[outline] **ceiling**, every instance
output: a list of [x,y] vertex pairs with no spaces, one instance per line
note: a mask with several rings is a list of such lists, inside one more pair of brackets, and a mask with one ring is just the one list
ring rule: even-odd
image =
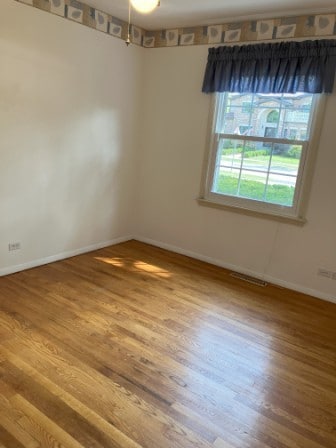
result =
[[[147,30],[153,30],[202,25],[218,24],[222,23],[248,19],[284,17],[294,15],[301,15],[313,13],[321,13],[336,12],[336,4],[335,0],[161,0],[161,6],[152,13],[147,15],[140,14],[132,11],[132,23]],[[108,13],[123,20],[127,20],[128,14],[128,0],[83,0],[83,2],[100,10]]]

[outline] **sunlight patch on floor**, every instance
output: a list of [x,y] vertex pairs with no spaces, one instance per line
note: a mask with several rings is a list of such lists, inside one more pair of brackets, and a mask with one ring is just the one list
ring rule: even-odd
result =
[[96,260],[112,265],[116,267],[128,269],[129,271],[138,272],[144,272],[163,278],[170,278],[171,274],[169,271],[165,270],[158,266],[154,265],[141,261],[129,261],[129,260],[117,257],[112,258],[110,257],[95,257]]

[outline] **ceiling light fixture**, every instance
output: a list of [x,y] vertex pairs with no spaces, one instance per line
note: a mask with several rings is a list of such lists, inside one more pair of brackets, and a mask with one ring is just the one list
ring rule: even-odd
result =
[[144,14],[152,12],[160,3],[160,1],[156,0],[130,0],[131,4],[135,10],[139,12]]
[[160,6],[160,0],[128,0],[128,27],[127,38],[125,42],[128,47],[131,43],[131,11],[132,7],[137,11],[144,14],[152,12],[156,7]]

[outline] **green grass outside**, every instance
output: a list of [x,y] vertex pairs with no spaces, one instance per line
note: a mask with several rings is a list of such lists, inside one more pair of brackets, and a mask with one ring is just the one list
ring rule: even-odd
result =
[[[265,184],[254,180],[241,180],[239,192],[239,197],[242,197],[257,200],[265,201],[271,203],[287,206],[292,206],[295,188],[283,185],[268,185],[265,198],[264,196],[265,192]],[[238,196],[237,192],[238,188],[238,178],[231,176],[220,174],[218,178],[216,192],[229,195]]]

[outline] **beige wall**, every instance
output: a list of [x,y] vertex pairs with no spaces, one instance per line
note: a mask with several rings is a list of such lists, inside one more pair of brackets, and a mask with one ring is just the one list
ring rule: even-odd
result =
[[[127,49],[124,42],[42,11],[10,0],[1,0],[0,29],[0,49],[1,59],[0,84],[0,274],[12,271],[17,267],[41,263],[48,257],[57,257],[134,234],[132,215],[134,197],[134,160],[142,77],[142,49],[134,46]],[[8,253],[8,243],[21,241],[22,251]]]
[[235,269],[252,275],[263,276],[269,280],[326,298],[336,300],[336,281],[317,277],[318,266],[336,271],[336,209],[335,205],[336,177],[333,170],[336,165],[336,153],[335,149],[336,131],[334,120],[336,113],[336,93],[329,97],[307,215],[308,223],[303,227],[275,222],[270,220],[199,206],[196,201],[199,192],[201,171],[206,141],[207,120],[210,97],[201,93],[202,80],[207,54],[207,47],[187,47],[175,49],[154,49],[146,52],[146,83],[145,94],[146,98],[145,119],[143,126],[143,167],[140,184],[144,186],[138,201],[139,214],[138,236],[142,239]]

